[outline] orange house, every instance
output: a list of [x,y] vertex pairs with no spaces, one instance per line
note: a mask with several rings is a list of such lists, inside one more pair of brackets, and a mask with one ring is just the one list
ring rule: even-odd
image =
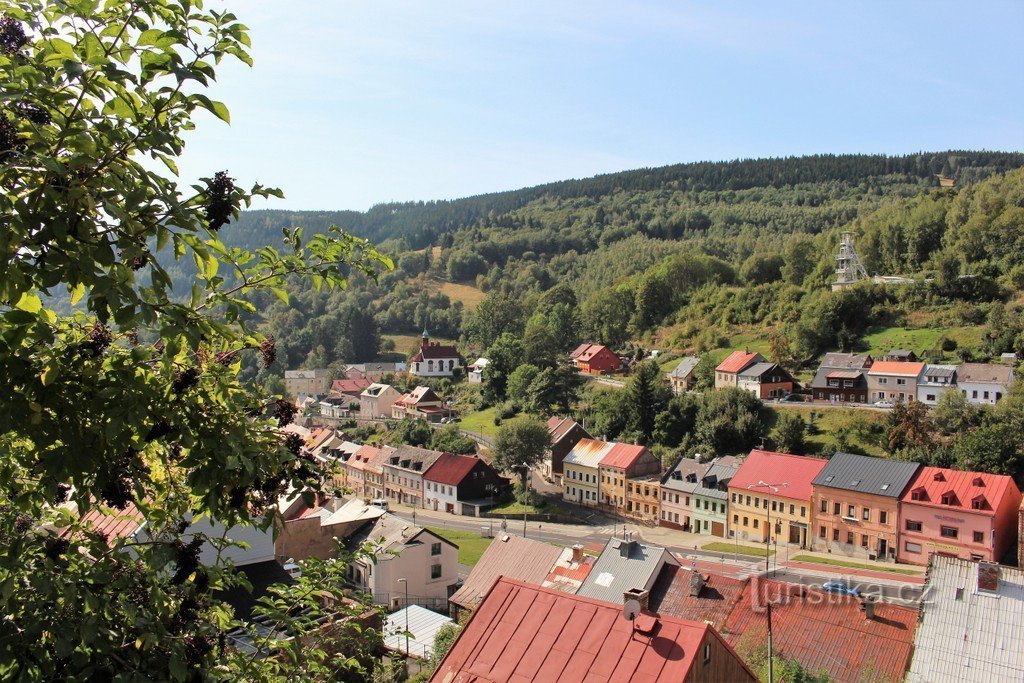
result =
[[605,346],[596,344],[583,343],[570,354],[570,358],[579,371],[589,374],[602,374],[616,371],[622,368],[622,361],[617,355]]

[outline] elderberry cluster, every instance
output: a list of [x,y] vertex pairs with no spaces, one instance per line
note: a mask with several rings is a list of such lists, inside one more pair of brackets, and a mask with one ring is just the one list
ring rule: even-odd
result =
[[200,374],[198,369],[194,367],[190,367],[183,371],[176,373],[172,386],[172,392],[176,395],[180,395],[188,389],[196,385]]
[[304,441],[301,437],[294,433],[287,433],[284,438],[284,444],[288,451],[297,457],[301,455],[301,452],[304,445]]
[[199,556],[204,541],[202,537],[195,536],[186,544],[179,539],[174,544],[176,571],[171,580],[172,584],[181,585],[199,566]]
[[226,171],[220,171],[215,174],[213,181],[208,184],[207,195],[207,200],[205,205],[207,222],[210,230],[216,231],[229,222],[233,209],[232,196],[235,189],[233,179],[228,176]]
[[148,466],[138,458],[139,452],[129,448],[111,462],[108,473],[108,480],[100,492],[100,496],[107,505],[121,510],[125,509],[132,500],[133,477],[147,474],[149,470]]
[[276,343],[273,336],[269,336],[261,342],[259,349],[262,356],[263,367],[268,368],[273,364],[276,359]]
[[19,21],[4,13],[0,18],[0,50],[9,55],[15,55],[22,49],[27,42],[27,37],[23,27]]
[[12,120],[4,113],[0,111],[0,154],[17,149],[21,146],[21,141],[18,136],[17,128]]
[[22,119],[25,119],[37,125],[45,125],[50,123],[52,119],[50,114],[47,110],[40,106],[32,103],[24,102],[20,102],[13,106]]
[[95,357],[100,355],[112,344],[113,336],[111,330],[107,326],[97,322],[93,326],[87,334],[87,339],[85,346]]
[[296,405],[284,399],[277,399],[274,404],[274,413],[278,421],[278,425],[282,427],[291,423],[298,410]]
[[176,434],[178,430],[173,427],[166,419],[160,419],[148,431],[144,438],[146,442],[151,442],[164,437],[170,434]]

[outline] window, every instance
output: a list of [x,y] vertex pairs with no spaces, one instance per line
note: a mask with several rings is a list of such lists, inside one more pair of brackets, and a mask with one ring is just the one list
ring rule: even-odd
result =
[[973,390],[972,393],[972,398],[977,399],[978,397],[978,392],[977,390]]
[[983,397],[984,399],[988,399],[989,397],[989,393],[988,391],[984,391],[983,393]]
[[866,535],[861,535],[861,547],[866,548],[868,547],[868,536]]
[[744,527],[748,526],[748,517],[744,516],[743,519],[743,525]]
[[753,527],[756,529],[760,528],[759,527],[759,519],[757,518],[756,517],[753,521]]
[[754,506],[755,508],[759,508],[760,506],[760,499],[756,497],[755,497],[753,503],[754,501]]
[[936,400],[935,395],[933,394],[926,394],[926,401],[931,402],[935,402]]
[[746,505],[749,506],[751,505],[751,498],[748,494],[748,496],[746,496]]
[[840,515],[841,513],[841,504],[837,502],[835,503],[834,504],[834,514],[836,515]]
[[708,664],[711,660],[711,644],[705,644],[703,650],[703,664]]
[[951,538],[953,539],[958,538],[958,529],[953,527],[941,526],[940,529],[941,536],[945,538]]
[[855,510],[855,506],[853,505],[848,505],[848,512],[847,517],[849,517],[854,518],[856,515]]
[[854,533],[852,532],[847,532],[846,541],[846,543],[850,545],[854,544]]
[[431,556],[436,556],[441,555],[442,549],[442,545],[439,541],[438,543],[431,543]]
[[828,504],[827,500],[822,499],[824,500],[821,500],[821,506],[820,511],[823,513],[827,513],[828,505]]
[[824,526],[820,526],[819,531],[819,536],[822,540],[826,538],[826,527]]
[[905,542],[905,551],[909,553],[920,554],[922,549],[921,545],[917,543]]
[[902,386],[906,385],[906,381],[907,380],[898,378],[896,382],[898,386]]
[[887,523],[887,511],[883,511],[885,510],[879,512],[879,521],[882,525]]
[[436,579],[441,578],[442,574],[442,567],[439,563],[431,566],[431,579]]
[[839,538],[840,532],[838,528],[834,528],[836,529],[833,529],[833,541],[839,542]]
[[973,534],[973,543],[984,543],[984,532],[979,531],[975,531]]
[[789,512],[791,515],[795,514],[795,506],[794,504],[790,504],[790,507]]
[[870,509],[865,507],[862,511],[862,518],[865,522],[870,520]]
[[806,514],[807,510],[805,506],[801,506],[801,511],[800,515],[802,518],[806,517]]
[[733,522],[734,524],[738,524],[738,515],[734,515],[733,518]]

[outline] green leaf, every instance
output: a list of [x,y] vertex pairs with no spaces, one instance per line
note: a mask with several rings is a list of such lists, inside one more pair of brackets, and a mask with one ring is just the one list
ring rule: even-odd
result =
[[32,313],[40,312],[42,305],[40,298],[34,294],[24,293],[14,307],[18,309]]
[[290,304],[289,297],[285,289],[276,287],[270,287],[271,291],[285,304]]
[[85,292],[85,287],[83,283],[80,283],[71,290],[70,295],[70,301],[71,305],[76,305],[81,299]]
[[230,123],[230,115],[227,106],[222,102],[216,101],[212,101],[212,112],[219,118],[227,123]]

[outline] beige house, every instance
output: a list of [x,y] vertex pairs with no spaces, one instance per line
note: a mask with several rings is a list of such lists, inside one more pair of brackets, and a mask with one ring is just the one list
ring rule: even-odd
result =
[[918,384],[924,373],[926,364],[922,362],[880,361],[875,361],[867,372],[868,398],[868,403],[873,403],[884,400],[894,402],[902,401],[908,403],[916,400],[918,393]]
[[362,391],[359,398],[360,408],[360,416],[368,419],[385,418],[391,416],[393,404],[402,395],[389,384],[374,383]]
[[308,370],[286,370],[284,379],[286,391],[289,396],[310,395],[320,395],[328,393],[331,382],[331,372],[325,368]]

